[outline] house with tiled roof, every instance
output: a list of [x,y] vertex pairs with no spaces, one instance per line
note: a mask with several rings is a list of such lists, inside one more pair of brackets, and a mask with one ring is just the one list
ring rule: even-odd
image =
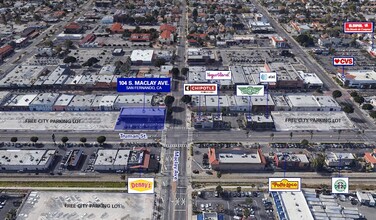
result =
[[371,164],[369,165],[374,169],[372,170],[376,171],[376,149],[374,149],[373,152],[366,152],[364,156],[364,158],[367,164]]
[[111,25],[110,30],[112,34],[114,34],[123,33],[124,31],[124,30],[121,23],[115,23]]
[[161,33],[166,30],[170,31],[171,33],[175,33],[176,31],[176,27],[171,25],[165,24],[164,24],[160,26],[160,31]]
[[171,31],[167,30],[165,30],[160,34],[159,39],[160,43],[165,44],[169,44],[173,43],[174,39],[174,36]]
[[1,61],[6,57],[10,55],[12,52],[13,54],[14,48],[12,46],[8,45],[1,47],[0,50],[0,61]]
[[82,32],[83,28],[81,25],[75,22],[71,22],[71,23],[65,26],[64,29],[65,29],[64,33],[69,34],[78,34]]

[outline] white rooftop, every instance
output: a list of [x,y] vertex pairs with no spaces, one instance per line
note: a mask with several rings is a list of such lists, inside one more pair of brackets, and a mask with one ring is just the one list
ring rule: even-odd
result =
[[295,220],[300,220],[298,219],[305,220],[314,220],[314,219],[308,205],[303,193],[303,192],[299,191],[301,192],[279,192],[285,211],[286,216],[287,215],[288,219]]
[[376,81],[376,72],[373,70],[350,70],[352,71],[348,71],[346,75],[345,74],[346,79],[354,80],[359,81]]
[[229,153],[219,153],[218,156],[219,163],[228,163],[247,164],[256,164],[261,163],[261,159],[257,153],[252,154],[248,153],[241,154]]
[[323,83],[319,77],[314,73],[306,73],[302,71],[297,71],[298,73],[305,83],[305,84],[322,85],[323,85]]
[[153,57],[154,50],[133,50],[130,57],[132,62],[139,61],[147,62],[151,62]]
[[33,166],[44,166],[47,162],[50,157],[56,153],[56,150],[0,150],[0,166],[15,166],[19,165],[26,166],[28,165]]
[[7,106],[29,106],[32,101],[37,97],[37,94],[29,94],[25,95],[18,95],[11,99],[7,102],[6,103]]
[[69,104],[74,97],[74,95],[67,94],[63,94],[59,96],[54,105],[57,106],[65,106],[69,105]]

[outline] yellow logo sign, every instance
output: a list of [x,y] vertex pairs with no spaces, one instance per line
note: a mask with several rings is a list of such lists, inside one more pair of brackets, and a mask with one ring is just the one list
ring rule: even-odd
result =
[[150,190],[154,189],[153,188],[153,184],[155,184],[151,181],[148,181],[144,179],[138,179],[140,180],[131,181],[129,185],[131,190],[133,190],[137,191],[142,192]]
[[293,189],[298,190],[299,188],[299,182],[297,181],[288,181],[287,179],[283,179],[280,181],[271,181],[271,186],[270,184],[271,189],[278,190],[291,190]]

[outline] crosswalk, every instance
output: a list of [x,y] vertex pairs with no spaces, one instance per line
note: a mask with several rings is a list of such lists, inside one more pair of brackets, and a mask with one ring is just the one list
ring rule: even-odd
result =
[[186,144],[168,144],[167,143],[166,148],[185,148],[189,146]]

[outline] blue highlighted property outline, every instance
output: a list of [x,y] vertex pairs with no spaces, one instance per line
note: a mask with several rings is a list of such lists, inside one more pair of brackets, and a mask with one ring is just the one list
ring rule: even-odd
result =
[[163,107],[123,107],[121,110],[114,128],[114,130],[163,130],[164,128],[166,116],[166,109]]

